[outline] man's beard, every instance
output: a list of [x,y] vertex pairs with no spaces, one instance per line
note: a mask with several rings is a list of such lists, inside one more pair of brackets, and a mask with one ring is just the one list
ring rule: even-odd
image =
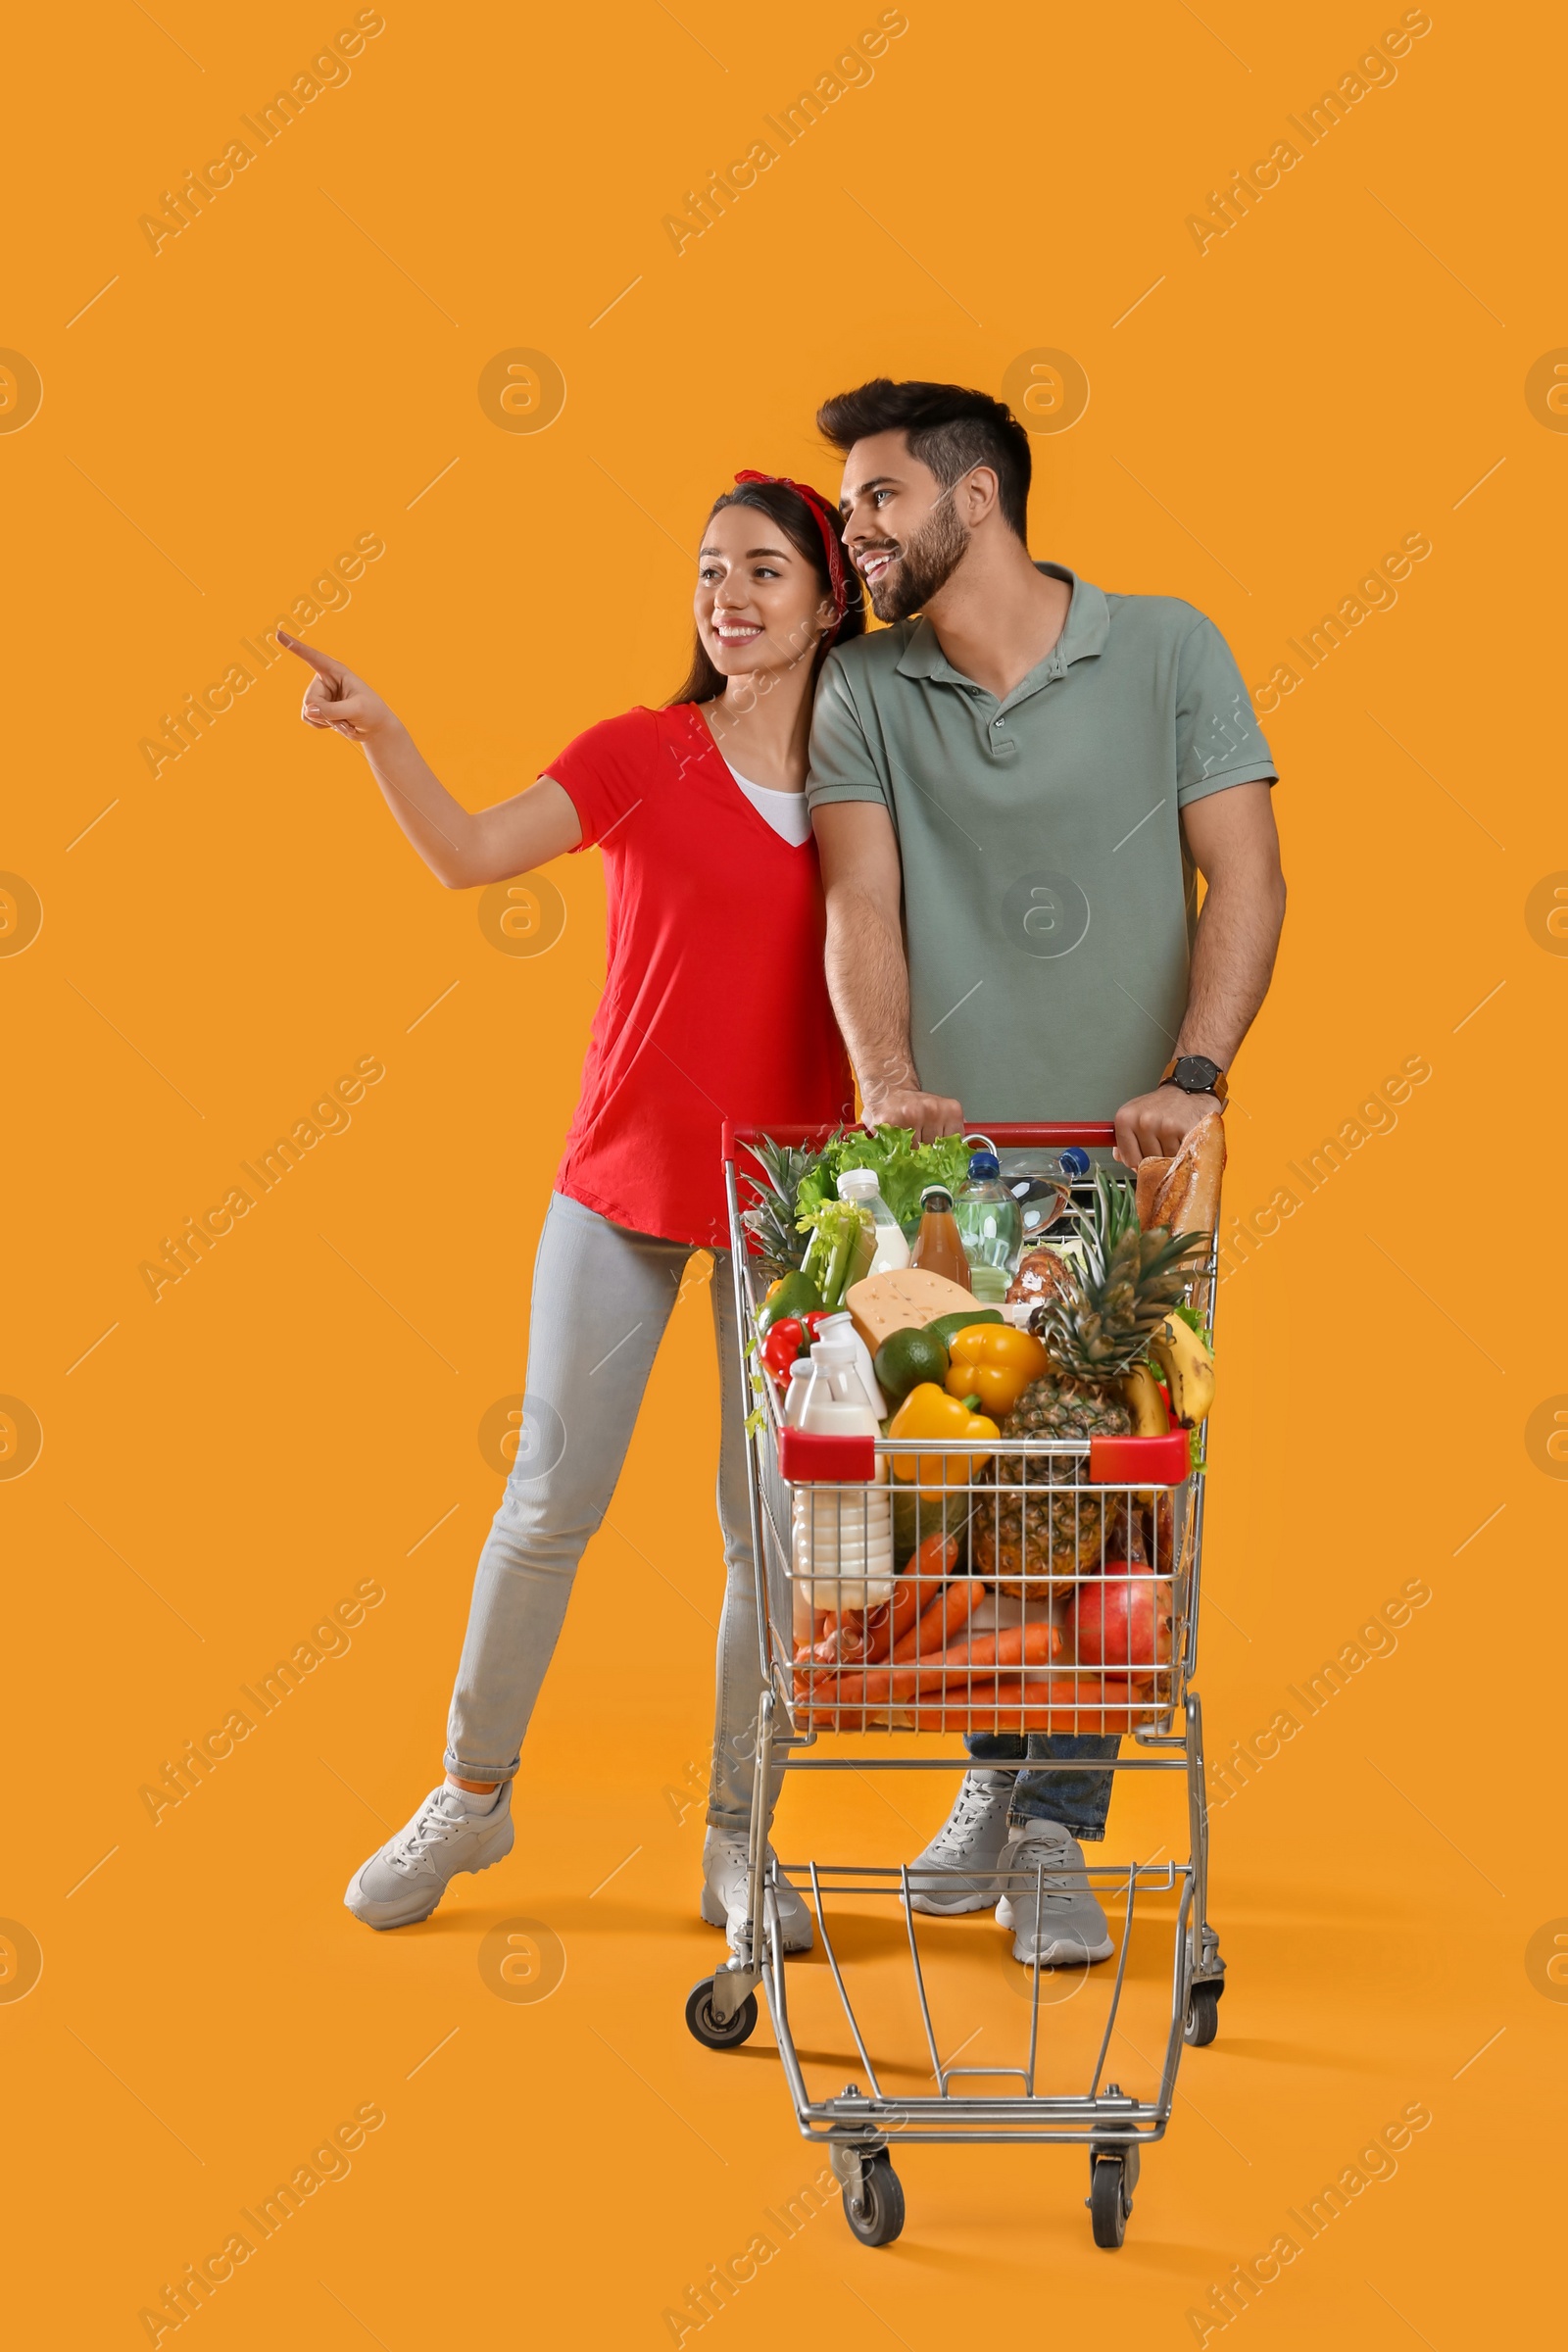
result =
[[944,494],[924,522],[903,546],[901,555],[882,576],[868,585],[872,606],[878,619],[886,623],[905,620],[922,610],[947,582],[966,552],[970,535],[956,515],[949,498]]

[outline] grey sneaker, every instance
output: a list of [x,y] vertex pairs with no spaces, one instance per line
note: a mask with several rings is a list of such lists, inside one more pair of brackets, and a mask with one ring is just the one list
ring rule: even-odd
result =
[[[944,1916],[988,1909],[997,1903],[1000,1890],[995,1872],[1008,1836],[1008,1816],[1015,1776],[972,1770],[965,1774],[948,1820],[911,1865],[911,1907],[920,1913]],[[943,1873],[942,1883],[928,1878],[920,1885],[917,1874]]]
[[1061,1824],[1028,1819],[1013,1826],[1000,1867],[1002,1875],[1014,1874],[997,1906],[998,1924],[1014,1932],[1013,1957],[1023,1965],[1077,1966],[1109,1958],[1113,1948],[1105,1914],[1083,1877],[1085,1862],[1081,1846]]
[[[731,1834],[709,1828],[703,1852],[705,1882],[700,1907],[705,1923],[725,1928],[731,1951],[736,1951],[746,1917],[746,1886],[751,1843],[747,1833]],[[780,1872],[775,1881],[782,1942],[785,1953],[810,1951],[813,1938],[810,1911],[799,1893]],[[771,1844],[766,1848],[769,1863],[777,1862]]]
[[405,1828],[365,1863],[350,1881],[343,1901],[364,1924],[382,1930],[420,1922],[432,1914],[456,1874],[483,1871],[512,1851],[514,1837],[508,1782],[488,1814],[469,1814],[458,1793],[444,1785],[433,1789]]

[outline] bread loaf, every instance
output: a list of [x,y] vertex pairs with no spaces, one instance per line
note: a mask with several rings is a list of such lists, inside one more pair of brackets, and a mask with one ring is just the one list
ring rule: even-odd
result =
[[1154,1193],[1149,1223],[1176,1234],[1212,1231],[1217,1217],[1226,1152],[1223,1117],[1213,1112],[1200,1121],[1189,1133]]
[[1136,1178],[1136,1199],[1138,1219],[1142,1229],[1149,1230],[1155,1221],[1152,1213],[1155,1197],[1159,1187],[1171,1165],[1170,1158],[1149,1157],[1140,1162]]

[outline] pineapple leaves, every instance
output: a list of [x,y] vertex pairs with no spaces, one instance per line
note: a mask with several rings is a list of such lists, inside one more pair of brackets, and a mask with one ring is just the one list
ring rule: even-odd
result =
[[1046,1301],[1031,1319],[1031,1329],[1065,1372],[1092,1382],[1113,1381],[1143,1359],[1151,1335],[1179,1302],[1193,1258],[1207,1250],[1206,1236],[1172,1236],[1158,1228],[1145,1234],[1139,1227],[1134,1185],[1098,1170],[1090,1202],[1073,1211],[1080,1250],[1067,1289]]
[[775,1279],[799,1267],[806,1252],[806,1238],[798,1228],[802,1185],[819,1169],[837,1134],[821,1152],[778,1143],[764,1135],[760,1145],[747,1147],[763,1173],[745,1177],[754,1194],[754,1202],[743,1211],[743,1220],[768,1276]]

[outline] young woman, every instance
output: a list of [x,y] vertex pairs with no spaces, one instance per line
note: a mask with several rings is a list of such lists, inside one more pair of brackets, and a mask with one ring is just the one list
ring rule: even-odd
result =
[[[611,1502],[655,1355],[693,1248],[716,1252],[711,1289],[723,1398],[718,1506],[726,1565],[702,1916],[734,1932],[743,1914],[752,1740],[760,1684],[733,1283],[719,1156],[722,1119],[825,1123],[853,1113],[850,1075],[824,985],[822,893],[804,793],[812,689],[825,651],[864,628],[858,584],[844,558],[837,514],[818,492],[752,471],[715,502],[703,535],[694,604],[698,639],[688,681],[664,710],[636,709],[579,735],[529,789],[475,815],[446,791],[385,702],[339,662],[278,632],[315,670],[301,717],[360,743],[396,821],[438,878],[452,889],[490,884],[597,844],[605,857],[609,966],[576,1110],[541,1236],[534,1272],[522,1438],[504,1498],[481,1553],[449,1719],[445,1776],[400,1832],[353,1875],[344,1901],[362,1922],[386,1930],[429,1917],[455,1874],[486,1869],[512,1849],[511,1785],[529,1718],[562,1628],[578,1560]],[[809,1948],[810,1916],[793,1892],[784,1898],[785,1948]]]

